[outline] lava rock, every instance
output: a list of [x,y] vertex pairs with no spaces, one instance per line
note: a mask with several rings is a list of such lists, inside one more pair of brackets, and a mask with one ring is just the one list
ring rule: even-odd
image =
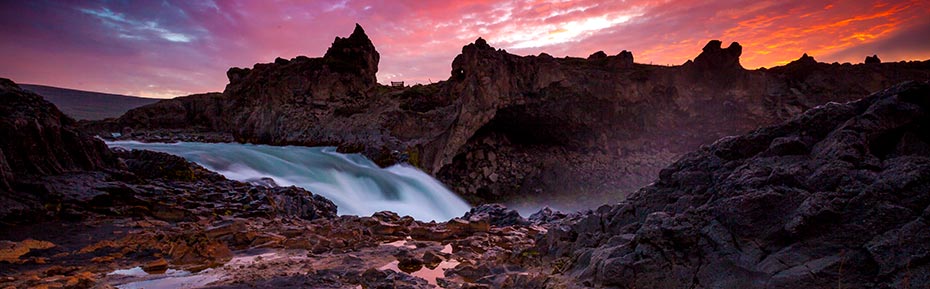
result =
[[915,260],[927,256],[928,230],[925,213],[930,197],[930,152],[905,148],[918,143],[930,143],[930,137],[911,137],[930,128],[930,82],[909,82],[887,89],[855,102],[820,106],[779,125],[761,128],[748,134],[726,139],[686,155],[661,173],[658,180],[617,205],[601,208],[578,219],[571,218],[549,225],[550,230],[537,244],[537,249],[553,256],[576,260],[566,274],[581,277],[577,281],[596,285],[647,288],[834,288],[838,283],[855,288],[897,288],[927,283],[930,272],[930,263]]
[[501,204],[484,204],[473,208],[466,212],[462,218],[471,222],[475,222],[483,220],[490,223],[490,225],[497,226],[527,225],[530,223],[525,219],[516,211],[508,208]]

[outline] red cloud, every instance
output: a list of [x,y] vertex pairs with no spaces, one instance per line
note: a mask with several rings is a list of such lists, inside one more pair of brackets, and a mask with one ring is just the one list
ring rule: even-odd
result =
[[[808,52],[822,61],[859,62],[865,55],[855,55],[856,47],[887,47],[879,44],[921,27],[930,14],[930,5],[925,1],[776,1],[770,2],[748,1],[563,1],[528,0],[520,1],[395,1],[353,0],[324,2],[288,1],[145,2],[109,3],[3,2],[0,12],[0,62],[0,75],[19,81],[110,92],[152,96],[168,96],[222,90],[226,82],[224,71],[231,66],[250,66],[256,62],[270,62],[277,56],[288,58],[299,55],[320,56],[336,36],[348,35],[356,22],[363,25],[382,55],[378,81],[402,80],[423,83],[448,78],[451,61],[464,45],[481,36],[494,46],[519,54],[537,54],[543,51],[557,56],[585,56],[601,49],[612,55],[622,50],[632,50],[638,63],[679,64],[695,56],[708,39],[740,42],[745,47],[741,62],[748,68],[779,65]],[[913,49],[897,49],[891,60],[928,58],[930,51],[915,41]]]

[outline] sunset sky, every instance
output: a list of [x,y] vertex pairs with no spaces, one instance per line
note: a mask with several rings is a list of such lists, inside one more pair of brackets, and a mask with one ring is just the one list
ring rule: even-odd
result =
[[19,82],[149,97],[171,97],[209,91],[222,91],[227,82],[225,72],[230,66],[250,67],[257,62],[271,62],[276,57],[321,56],[336,36],[348,36],[357,22],[363,26],[381,54],[379,81],[403,80],[413,84],[448,79],[451,62],[463,46],[482,36],[493,46],[521,56],[547,52],[554,56],[586,56],[601,49],[611,55],[623,50],[632,50],[637,63],[680,64],[697,55],[708,40],[737,41],[743,45],[742,65],[747,68],[768,67],[786,63],[806,52],[822,62],[862,62],[866,55],[878,54],[883,61],[930,59],[930,1],[692,1],[480,1],[384,1],[362,0],[320,1],[28,1],[0,0],[0,76]]

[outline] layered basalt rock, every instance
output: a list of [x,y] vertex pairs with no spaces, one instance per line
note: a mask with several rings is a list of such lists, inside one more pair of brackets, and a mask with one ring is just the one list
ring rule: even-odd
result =
[[551,227],[547,236],[538,243],[539,249],[557,260],[571,260],[564,275],[570,283],[623,288],[907,288],[930,283],[930,231],[927,218],[930,211],[930,151],[930,83],[907,82],[854,102],[821,105],[778,125],[758,129],[746,135],[724,138],[687,155],[659,173],[658,180],[617,205],[604,206],[580,219],[572,219]]
[[541,200],[583,208],[616,201],[655,178],[659,170],[684,153],[722,137],[745,132],[786,119],[812,107],[832,101],[847,101],[860,98],[880,89],[907,80],[926,80],[930,66],[929,62],[885,63],[878,65],[834,65],[819,63],[806,56],[783,67],[745,71],[738,60],[743,48],[736,42],[723,49],[720,41],[710,41],[694,60],[680,66],[634,64],[632,52],[596,53],[587,58],[555,58],[547,54],[520,57],[490,46],[483,38],[465,46],[453,61],[450,79],[434,84],[400,88],[381,86],[374,81],[379,55],[359,26],[349,38],[338,39],[324,57],[285,59],[247,69],[229,69],[230,83],[222,94],[182,97],[133,110],[115,121],[88,126],[107,136],[109,131],[124,130],[124,138],[148,140],[233,141],[272,144],[321,145],[339,146],[342,152],[361,152],[383,166],[406,160],[439,178],[473,203],[499,201],[536,203]]

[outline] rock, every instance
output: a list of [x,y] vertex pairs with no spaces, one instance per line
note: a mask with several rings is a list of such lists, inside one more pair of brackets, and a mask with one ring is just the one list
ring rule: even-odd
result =
[[545,224],[560,220],[566,217],[567,215],[559,211],[554,210],[547,206],[534,213],[529,217],[528,221],[529,221],[535,224]]
[[607,55],[604,51],[599,51],[590,55],[587,59],[590,60],[603,60],[607,59],[608,56]]
[[425,280],[405,274],[399,273],[392,270],[382,270],[370,269],[362,273],[360,283],[363,288],[374,288],[381,289],[394,288],[401,289],[424,288],[432,288]]
[[396,256],[398,263],[398,268],[404,272],[409,274],[418,271],[422,268],[424,264],[423,259],[416,256],[411,252],[406,250],[402,250]]
[[[0,191],[9,192],[0,197],[0,220],[10,220],[27,221],[45,215],[53,215],[58,212],[49,212],[42,204],[63,197],[53,192],[45,196],[36,193],[37,188],[32,188],[21,191],[17,189],[27,179],[56,175],[76,171],[118,168],[118,164],[104,143],[76,129],[74,120],[64,114],[40,96],[22,89],[10,80],[0,78],[0,137],[0,154]],[[88,196],[74,196],[79,198]]]
[[789,63],[787,66],[808,66],[816,65],[818,62],[812,57],[805,53],[800,57],[800,58]]
[[485,204],[473,208],[462,217],[470,222],[485,221],[494,226],[502,226],[525,225],[530,224],[516,211],[508,208],[501,204]]
[[881,61],[876,54],[871,56],[867,56],[865,59],[864,63],[867,64],[877,64],[881,63]]
[[55,247],[56,245],[50,242],[30,239],[27,239],[19,242],[0,241],[0,262],[17,263],[21,262],[20,257],[28,253],[33,250],[41,250]]
[[237,233],[244,232],[248,229],[247,225],[247,221],[244,219],[232,219],[230,220],[224,220],[214,224],[211,226],[206,228],[205,231],[207,237],[214,239],[222,238],[228,236],[230,236]]
[[430,269],[435,269],[444,259],[432,251],[428,251],[423,254],[423,255],[421,259],[424,265],[425,266]]
[[331,218],[336,216],[336,205],[331,201],[319,195],[313,194],[301,188],[292,186],[288,187],[280,187],[272,188],[268,199],[273,209],[274,214],[282,216],[292,216],[304,219],[311,220],[322,218]]
[[[192,138],[201,136],[212,141],[231,141],[277,145],[336,146],[342,151],[362,153],[383,166],[405,161],[435,176],[472,203],[505,202],[518,199],[551,199],[578,204],[569,211],[616,202],[655,179],[659,171],[685,154],[724,137],[784,121],[804,111],[832,101],[843,102],[861,98],[892,83],[927,78],[928,62],[888,63],[880,66],[823,64],[807,56],[787,65],[761,70],[744,70],[740,63],[742,47],[736,42],[723,49],[721,41],[712,41],[687,65],[670,67],[634,63],[630,51],[609,56],[599,53],[588,59],[581,57],[517,56],[495,48],[482,38],[465,46],[452,62],[449,79],[437,83],[398,89],[377,85],[375,75],[380,55],[359,26],[349,37],[337,39],[322,58],[301,57],[256,65],[249,69],[229,69],[230,82],[223,92],[176,98],[136,109],[113,121],[89,123],[87,127],[103,134],[129,127],[137,139]],[[496,152],[478,159],[478,152]]]
[[142,266],[143,271],[150,274],[162,274],[166,272],[168,268],[168,263],[165,259],[161,258],[154,261],[147,263]]
[[700,70],[705,71],[736,70],[741,70],[743,69],[739,62],[739,58],[742,53],[742,46],[736,42],[732,42],[728,48],[721,48],[722,42],[718,40],[710,40],[704,47],[701,54],[696,57],[693,62],[693,67]]
[[[659,179],[618,205],[606,206],[580,216],[549,224],[549,229],[535,247],[553,258],[569,258],[574,261],[563,276],[577,276],[576,283],[587,282],[593,286],[625,286],[643,288],[832,288],[842,285],[875,288],[896,288],[925,283],[930,275],[930,266],[917,260],[928,256],[930,240],[924,215],[930,201],[930,151],[906,149],[919,141],[908,136],[930,127],[930,82],[907,82],[877,93],[858,101],[817,107],[778,125],[761,128],[747,134],[724,139],[685,156],[660,173]],[[930,142],[925,136],[919,142]]]
[[617,55],[620,59],[621,64],[622,63],[629,64],[633,64],[634,60],[632,52],[625,50],[623,50]]

